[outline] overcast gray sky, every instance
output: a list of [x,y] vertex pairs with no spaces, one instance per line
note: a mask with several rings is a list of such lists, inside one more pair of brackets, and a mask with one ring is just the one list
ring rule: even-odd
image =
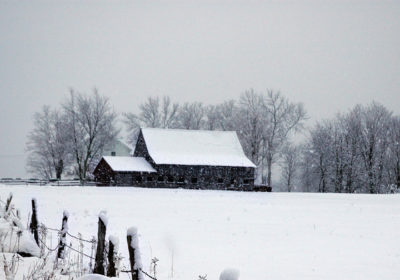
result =
[[25,177],[24,155],[26,136],[32,127],[32,115],[45,104],[57,106],[68,93],[69,86],[87,93],[95,86],[105,95],[109,96],[114,107],[119,113],[132,111],[149,95],[169,95],[176,101],[201,101],[207,103],[217,103],[230,98],[237,98],[247,87],[262,91],[271,88],[279,90],[292,101],[303,102],[312,121],[331,117],[340,110],[346,110],[359,103],[366,104],[375,99],[397,114],[400,112],[400,1],[227,1],[222,0],[198,1],[114,1],[95,0],[89,1],[0,1],[0,177]]

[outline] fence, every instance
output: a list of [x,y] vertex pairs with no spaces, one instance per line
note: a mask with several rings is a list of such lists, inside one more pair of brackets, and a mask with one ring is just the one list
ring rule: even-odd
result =
[[[42,186],[46,185],[55,186],[80,186],[82,185],[81,181],[76,179],[70,180],[53,180],[33,179],[35,178],[29,179],[25,179],[15,178],[17,179],[9,178],[1,178],[0,180],[0,184],[9,185],[37,185]],[[83,184],[86,186],[96,186],[96,183],[92,181],[87,181]]]
[[[42,257],[57,252],[57,256],[55,259],[56,264],[67,259],[67,249],[77,254],[77,260],[74,264],[81,275],[88,273],[92,273],[116,277],[121,272],[130,274],[132,280],[143,279],[139,276],[141,274],[153,280],[157,280],[154,268],[154,275],[152,275],[136,265],[139,261],[140,256],[136,230],[129,229],[127,233],[127,241],[130,264],[130,269],[120,268],[120,262],[122,257],[116,250],[118,241],[113,237],[109,237],[109,243],[106,244],[107,219],[101,212],[98,221],[98,225],[97,240],[94,236],[90,238],[85,238],[79,233],[74,235],[68,231],[68,212],[64,211],[60,229],[49,227],[38,221],[38,212],[36,200],[32,198],[32,213],[29,222],[29,229],[33,235],[36,243],[40,249],[40,254]],[[9,213],[20,220],[19,212],[15,212],[11,204],[12,197],[11,193],[6,203],[0,199],[0,203],[4,205],[5,213]],[[47,235],[51,232],[57,233],[58,241],[57,246],[52,246],[47,244]],[[84,258],[88,259],[89,263],[89,270],[84,270]],[[90,253],[85,252],[85,244],[90,246]],[[67,237],[79,243],[74,245],[71,241],[67,242]]]

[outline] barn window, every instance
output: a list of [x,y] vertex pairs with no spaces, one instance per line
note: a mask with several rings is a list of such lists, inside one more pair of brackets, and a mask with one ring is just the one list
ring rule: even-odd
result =
[[164,181],[164,177],[162,176],[158,176],[157,181],[159,182],[163,182]]
[[178,179],[178,183],[181,184],[183,184],[185,181],[184,177],[179,177]]
[[231,184],[235,184],[236,182],[237,181],[233,178],[231,178],[230,183]]
[[223,182],[223,178],[218,178],[217,181],[218,184],[222,184]]
[[148,182],[152,182],[153,181],[153,177],[149,176],[148,175],[147,180]]
[[197,177],[192,177],[191,180],[192,185],[193,184],[197,184],[198,181]]
[[170,175],[167,177],[168,184],[169,183],[173,183],[174,181],[174,177]]
[[249,184],[249,179],[244,179],[243,182],[245,185]]
[[116,156],[116,152],[114,151],[112,151],[111,154],[111,156]]
[[135,177],[136,182],[142,182],[142,176],[138,175]]

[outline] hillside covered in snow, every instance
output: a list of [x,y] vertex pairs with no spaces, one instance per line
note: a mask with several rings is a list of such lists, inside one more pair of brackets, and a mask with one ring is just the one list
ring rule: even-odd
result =
[[[0,189],[0,197],[3,202],[11,191],[14,195],[13,202],[20,210],[22,223],[26,223],[31,209],[31,198],[35,197],[37,201],[39,222],[51,228],[60,228],[64,209],[69,211],[68,231],[74,234],[80,233],[88,238],[97,234],[98,214],[104,210],[108,218],[107,238],[112,235],[119,239],[119,250],[123,257],[121,266],[128,267],[128,252],[126,242],[127,229],[134,226],[138,229],[143,270],[150,271],[152,258],[158,258],[157,275],[158,280],[171,279],[182,280],[199,279],[199,275],[207,275],[207,280],[218,279],[224,269],[232,268],[240,274],[240,280],[269,279],[399,279],[400,275],[400,195],[332,194],[292,193],[244,193],[238,192],[127,188],[8,186],[2,185]],[[53,234],[52,245],[57,244],[57,235]],[[127,273],[121,273],[120,279],[128,279]],[[0,280],[5,278],[0,269]],[[74,242],[68,235],[67,242]]]

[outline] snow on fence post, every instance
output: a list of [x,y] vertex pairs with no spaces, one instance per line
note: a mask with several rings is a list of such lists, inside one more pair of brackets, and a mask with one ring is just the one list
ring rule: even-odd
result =
[[219,280],[239,280],[239,276],[240,274],[239,270],[230,268],[226,268],[228,269],[223,270],[220,275]]
[[137,231],[136,227],[132,227],[128,229],[127,234],[128,251],[129,251],[130,264],[132,277],[132,280],[142,280],[143,278],[141,272],[142,265],[141,264],[140,254],[138,242]]
[[38,227],[37,210],[37,205],[36,200],[34,197],[32,200],[32,215],[31,219],[30,228],[31,233],[33,233],[35,241],[39,247],[39,242]]
[[69,215],[68,211],[64,210],[63,215],[61,232],[60,233],[60,237],[58,250],[57,257],[58,258],[64,259],[65,257],[65,251],[66,239],[66,235],[68,231],[68,219]]
[[107,276],[110,277],[116,277],[117,272],[116,261],[118,249],[118,246],[119,242],[117,237],[111,235],[110,237],[109,235],[109,241],[108,260]]
[[93,273],[98,274],[105,275],[105,270],[104,266],[105,260],[105,238],[106,234],[107,218],[105,212],[101,211],[99,215],[98,228],[98,238],[96,254],[95,259],[95,264],[94,268]]

